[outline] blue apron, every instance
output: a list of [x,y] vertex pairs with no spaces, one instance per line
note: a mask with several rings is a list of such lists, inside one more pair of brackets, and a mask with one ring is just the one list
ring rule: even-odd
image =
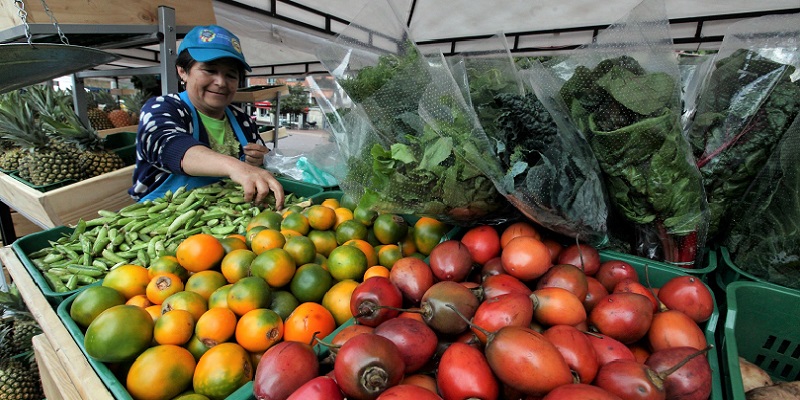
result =
[[[191,176],[183,174],[170,174],[163,183],[154,190],[141,198],[139,201],[151,200],[163,197],[167,191],[175,192],[178,189],[185,186],[187,190],[209,185],[219,181],[223,178],[217,177]],[[179,93],[181,100],[187,105],[191,112],[192,116],[193,137],[199,141],[199,136],[200,126],[197,111],[189,99],[188,95],[185,91]],[[241,127],[230,109],[226,108],[225,113],[242,147],[246,146],[249,142],[244,134]],[[244,161],[244,154],[240,158]]]

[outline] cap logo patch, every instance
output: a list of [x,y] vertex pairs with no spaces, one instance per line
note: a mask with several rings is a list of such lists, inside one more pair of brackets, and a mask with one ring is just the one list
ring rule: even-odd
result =
[[208,29],[204,29],[199,35],[199,39],[201,42],[208,43],[214,40],[216,35],[214,32]]
[[231,38],[231,44],[234,49],[239,53],[242,53],[241,46],[238,40],[234,38]]

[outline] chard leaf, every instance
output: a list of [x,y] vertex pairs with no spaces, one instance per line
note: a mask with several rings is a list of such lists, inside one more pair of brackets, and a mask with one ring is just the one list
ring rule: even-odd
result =
[[422,159],[419,163],[418,168],[429,170],[435,168],[444,162],[447,158],[451,156],[453,149],[453,142],[451,138],[447,137],[441,137],[431,145],[425,148]]
[[407,164],[412,163],[416,163],[417,161],[413,154],[413,150],[408,146],[404,144],[400,143],[395,143],[391,145],[391,157],[393,160],[397,160]]
[[642,75],[636,75],[629,70],[615,65],[610,71],[597,81],[597,85],[604,89],[618,102],[628,109],[642,115],[650,115],[665,108],[670,106],[674,95],[675,82],[671,76],[665,73],[653,73]]

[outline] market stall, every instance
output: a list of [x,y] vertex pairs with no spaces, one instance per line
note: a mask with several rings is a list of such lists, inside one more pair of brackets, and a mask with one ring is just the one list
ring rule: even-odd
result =
[[[723,4],[621,0],[596,11],[594,3],[532,5],[513,0],[490,3],[348,1],[348,6],[305,0],[271,2],[267,5],[217,0],[196,17],[230,27],[240,37],[253,69],[248,79],[294,76],[305,86],[324,116],[334,150],[305,154],[308,164],[339,182],[333,189],[280,176],[288,196],[284,209],[246,202],[238,185],[228,180],[134,203],[127,194],[132,165],[53,190],[17,186],[19,181],[0,171],[0,199],[45,229],[9,242],[0,251],[0,261],[41,334],[30,340],[47,399],[252,399],[256,398],[395,399],[485,399],[636,398],[636,387],[622,382],[636,377],[655,398],[732,399],[773,398],[800,382],[798,301],[797,156],[800,135],[797,30],[800,8],[796,1],[730,2]],[[121,57],[77,76],[170,71],[174,44],[149,33],[102,47]],[[288,86],[253,86],[236,93],[241,105],[279,107]],[[57,2],[49,8],[78,43],[92,42],[79,27],[83,13]],[[160,17],[113,21],[131,33],[139,22],[162,33],[173,28]],[[43,11],[28,9],[40,41],[57,38],[40,24]],[[8,27],[4,41],[20,41],[19,27]],[[194,14],[183,9],[179,33]]]

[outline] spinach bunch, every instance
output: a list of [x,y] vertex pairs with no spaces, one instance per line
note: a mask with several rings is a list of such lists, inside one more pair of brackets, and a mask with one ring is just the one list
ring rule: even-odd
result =
[[654,232],[660,240],[663,259],[673,262],[690,263],[694,261],[698,243],[702,242],[705,225],[705,201],[700,175],[691,161],[688,145],[682,135],[679,123],[678,84],[670,75],[662,72],[647,72],[634,58],[623,56],[604,60],[593,68],[579,66],[560,90],[561,97],[569,109],[572,119],[587,139],[603,171],[607,190],[612,203],[622,216],[646,232]]
[[791,80],[790,75],[795,71],[794,67],[767,59],[750,50],[741,49],[715,63],[715,68],[698,100],[698,106],[689,130],[689,137],[693,152],[702,175],[710,210],[709,236],[719,231],[720,224],[728,218],[732,203],[740,199],[800,110],[800,84]]

